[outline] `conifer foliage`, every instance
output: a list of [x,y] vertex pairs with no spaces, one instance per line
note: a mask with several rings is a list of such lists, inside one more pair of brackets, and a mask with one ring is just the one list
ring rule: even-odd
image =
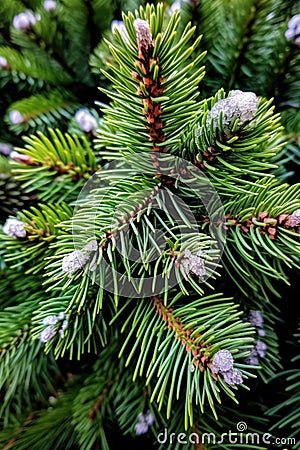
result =
[[[293,1],[265,0],[186,0],[150,4],[142,1],[72,0],[2,0],[0,7],[0,84],[3,101],[1,105],[0,166],[1,231],[0,236],[0,425],[0,443],[4,449],[112,449],[120,445],[149,445],[153,448],[230,449],[233,443],[221,434],[239,431],[238,448],[266,449],[271,447],[300,449],[299,420],[299,359],[291,342],[299,342],[299,318],[296,313],[295,292],[299,292],[300,232],[299,136],[300,132],[300,10]],[[256,433],[250,443],[246,433]]]

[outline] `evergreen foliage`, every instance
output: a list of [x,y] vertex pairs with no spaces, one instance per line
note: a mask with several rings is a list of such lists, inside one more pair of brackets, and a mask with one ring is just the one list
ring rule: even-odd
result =
[[[286,35],[291,18],[300,12],[293,0],[234,0],[159,2],[90,0],[2,0],[0,7],[0,86],[1,90],[0,183],[0,284],[1,288],[0,315],[0,442],[4,449],[112,449],[123,444],[181,449],[177,436],[186,432],[188,449],[219,449],[220,441],[207,440],[207,432],[219,438],[230,429],[246,439],[246,432],[292,439],[281,443],[299,450],[299,359],[286,343],[298,338],[299,314],[295,300],[299,292],[300,232],[299,136],[300,132],[300,68],[298,37]],[[269,442],[243,440],[237,448],[268,449],[273,443]],[[168,437],[175,432],[174,442],[158,440],[167,428]],[[233,444],[225,439],[221,446],[230,450]]]

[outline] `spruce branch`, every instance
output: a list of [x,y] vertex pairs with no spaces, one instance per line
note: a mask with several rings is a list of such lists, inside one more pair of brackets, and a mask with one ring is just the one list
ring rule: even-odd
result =
[[[229,215],[226,224],[229,229],[225,251],[225,258],[238,276],[243,278],[246,283],[253,288],[255,281],[252,271],[253,267],[256,272],[261,272],[263,277],[265,286],[270,286],[270,282],[265,285],[267,276],[283,280],[288,284],[287,268],[298,267],[299,255],[299,231],[298,227],[299,193],[299,185],[288,186],[287,184],[279,185],[274,181],[265,180],[265,188],[251,188],[251,192],[257,192],[255,196],[249,195],[247,199],[238,195],[234,202],[229,202],[224,206]],[[240,260],[236,258],[237,253],[244,263],[241,267]],[[237,218],[236,214],[240,214],[240,221],[234,222]],[[240,207],[243,202],[243,213]]]
[[33,127],[41,130],[45,130],[49,127],[53,127],[57,126],[62,117],[70,118],[72,114],[78,107],[75,97],[68,91],[61,89],[57,89],[44,93],[46,94],[37,94],[25,99],[20,100],[11,104],[7,113],[6,121],[12,131],[18,134],[28,130],[32,130]]
[[42,82],[61,85],[66,85],[71,83],[72,79],[62,68],[57,62],[49,57],[47,53],[38,56],[39,58],[32,54],[31,50],[25,48],[22,52],[12,48],[0,46],[0,55],[7,60],[6,72],[8,76],[12,72],[11,76],[16,77],[21,80],[25,78],[30,82],[31,79],[36,80],[36,84],[40,87],[42,87]]
[[[59,450],[62,445],[68,450],[78,449],[78,436],[74,426],[72,424],[70,414],[74,397],[76,394],[76,389],[73,388],[59,397],[52,406],[49,401],[47,409],[40,410],[27,416],[24,421],[19,427],[15,428],[14,433],[9,435],[8,432],[1,436],[1,443],[6,444],[5,449],[26,449],[30,448],[36,450],[42,448],[46,450]],[[46,433],[45,435],[45,429],[51,429],[51,441]]]
[[1,222],[4,222],[8,214],[12,214],[14,210],[20,209],[30,202],[33,198],[27,194],[26,194],[12,174],[12,169],[6,157],[0,155],[0,216]]
[[29,192],[38,191],[38,198],[42,201],[47,201],[62,202],[67,199],[74,198],[78,195],[79,190],[84,184],[85,180],[99,168],[98,164],[89,142],[84,136],[78,136],[74,134],[63,133],[58,129],[55,130],[49,129],[49,137],[40,132],[35,135],[27,136],[23,137],[25,144],[24,148],[16,148],[21,155],[25,155],[30,159],[28,164],[21,164],[17,162],[12,163],[13,174],[25,189]]
[[[297,32],[289,29],[291,15],[298,13],[290,0],[240,0],[207,2],[185,1],[141,7],[139,0],[109,3],[102,0],[64,0],[55,2],[3,0],[0,6],[0,21],[5,25],[0,37],[0,86],[5,86],[3,107],[3,141],[18,146],[6,152],[10,164],[3,164],[3,173],[12,173],[32,203],[5,219],[0,239],[0,349],[1,425],[0,442],[7,448],[29,449],[71,447],[75,449],[114,448],[114,435],[157,439],[158,433],[167,428],[171,434],[185,430],[199,440],[209,431],[219,437],[245,419],[249,431],[265,434],[269,422],[263,415],[270,397],[264,387],[281,367],[281,356],[287,356],[282,337],[289,327],[278,333],[278,323],[286,313],[281,297],[282,284],[294,284],[291,271],[298,270],[300,258],[300,217],[299,184],[286,184],[297,167],[299,156],[297,110],[299,106]],[[291,397],[270,412],[276,414],[290,407],[289,414],[277,424],[283,427],[297,424],[298,379],[292,368],[288,369]],[[15,184],[3,186],[12,179],[0,178],[0,199],[6,192],[16,198]],[[109,63],[99,76],[101,96],[95,94],[96,68]],[[110,20],[120,17],[119,6],[132,10],[122,16],[124,22],[117,26]],[[186,448],[213,449],[220,445],[200,442]],[[91,105],[95,98],[102,99],[100,119]],[[68,368],[68,383],[60,374],[59,368]],[[24,137],[23,149],[18,136],[29,130],[33,134]],[[208,77],[203,80],[205,48]],[[181,444],[172,442],[173,450],[180,450]],[[196,32],[197,28],[205,33],[203,41]],[[283,128],[278,112],[283,111]]]
[[[282,417],[271,427],[271,431],[281,429],[290,431],[289,436],[295,438],[295,442],[292,448],[298,450],[299,448],[299,441],[297,441],[299,434],[299,427],[298,427],[300,407],[299,406],[299,398],[300,386],[299,369],[296,367],[299,362],[299,355],[295,355],[290,362],[291,367],[273,377],[272,379],[285,376],[288,384],[285,392],[290,393],[289,397],[283,400],[283,402],[274,406],[267,411],[267,415],[277,419],[278,413],[283,410],[287,413]],[[294,335],[299,345],[299,332]]]
[[[108,43],[111,52],[118,66],[112,65],[110,68],[113,75],[105,74],[116,85],[116,92],[104,91],[113,101],[110,107],[103,105],[103,110],[106,121],[114,133],[103,128],[99,133],[98,146],[105,147],[109,149],[121,147],[123,153],[142,151],[160,151],[164,152],[177,141],[178,132],[184,128],[187,120],[195,116],[198,109],[195,100],[198,96],[197,87],[203,76],[203,67],[197,68],[205,54],[198,55],[192,63],[184,67],[184,62],[193,54],[199,43],[200,37],[188,48],[188,44],[195,30],[191,25],[187,25],[181,36],[177,36],[176,28],[180,20],[179,13],[174,13],[166,29],[163,31],[163,15],[162,4],[156,7],[148,5],[145,10],[141,9],[140,14],[136,11],[136,17],[130,13],[123,17],[128,36],[125,40],[118,30],[114,31],[116,44]],[[148,30],[147,38],[139,35],[139,22]],[[136,133],[128,136],[128,128],[134,126]],[[132,103],[130,109],[126,104],[129,97]],[[176,108],[176,116],[173,115]]]
[[[41,205],[37,208],[32,206],[28,211],[24,210],[19,213],[19,219],[8,219],[4,225],[2,230],[1,249],[3,249],[4,257],[9,266],[14,269],[22,266],[26,274],[32,273],[36,274],[41,272],[45,265],[45,258],[49,253],[48,247],[50,242],[57,238],[59,231],[55,225],[71,216],[71,209],[65,204],[59,205]],[[19,228],[15,231],[9,228],[9,221],[14,220]]]
[[78,443],[82,447],[87,449],[92,449],[96,446],[100,446],[103,450],[109,449],[106,435],[109,422],[114,423],[115,419],[113,405],[114,398],[118,396],[118,381],[122,373],[122,364],[116,359],[111,361],[110,356],[117,351],[118,339],[115,335],[107,348],[103,350],[94,364],[92,374],[86,377],[73,403],[73,409],[72,413],[73,417],[72,421],[79,435]]
[[[65,287],[61,288],[52,288],[52,297],[48,295],[46,299],[40,302],[39,308],[34,312],[33,321],[32,336],[34,340],[42,340],[45,345],[45,349],[46,353],[53,351],[56,358],[62,357],[67,354],[70,359],[76,358],[80,360],[86,352],[96,354],[101,349],[107,346],[111,331],[108,326],[109,322],[116,312],[113,296],[108,295],[104,297],[102,289],[98,289],[94,286],[89,277],[85,277],[79,281],[77,276],[77,281],[72,280],[73,286],[68,288],[68,293],[65,292]],[[62,318],[56,321],[49,329],[49,317]]]
[[[282,130],[278,114],[274,114],[274,107],[270,107],[271,102],[256,97],[253,93],[238,91],[232,91],[227,98],[221,89],[212,99],[203,102],[203,109],[199,127],[192,129],[187,135],[182,135],[181,149],[187,149],[186,141],[189,141],[187,155],[194,160],[195,164],[205,171],[220,194],[230,196],[237,189],[244,193],[248,191],[250,186],[256,183],[259,184],[259,178],[266,176],[272,176],[272,170],[277,168],[274,159],[285,143],[280,139],[279,134]],[[256,110],[255,103],[258,102]]]
[[[3,391],[3,396],[1,408],[1,415],[5,425],[22,419],[22,415],[31,411],[37,401],[45,404],[47,396],[54,391],[54,379],[60,371],[52,355],[45,356],[41,343],[37,345],[31,339],[32,315],[38,306],[42,294],[39,290],[41,279],[36,276],[29,276],[25,281],[21,280],[18,273],[12,272],[7,279],[11,289],[7,291],[9,299],[3,294],[1,303],[0,362],[0,386]],[[15,411],[15,417],[12,421],[11,411]],[[24,294],[26,299],[24,302]]]
[[[162,286],[171,285],[176,279],[185,292],[181,278],[192,285],[202,295],[203,290],[180,264],[180,259],[184,257],[184,251],[201,252],[205,269],[202,275],[215,277],[219,252],[215,240],[200,232],[184,203],[174,197],[172,192],[158,189],[159,180],[145,176],[139,181],[135,180],[128,182],[123,178],[127,171],[123,168],[114,170],[114,178],[102,187],[95,187],[98,183],[107,179],[111,172],[101,171],[96,174],[92,190],[79,202],[80,207],[71,220],[62,224],[67,234],[61,236],[58,243],[52,245],[57,251],[47,269],[49,276],[48,284],[70,284],[70,278],[76,279],[79,275],[78,268],[98,282],[101,289],[105,288],[115,293],[116,303],[120,295],[130,292],[140,295],[143,289],[149,291],[149,295],[162,289]],[[63,270],[62,253],[65,258],[80,258],[79,264]],[[84,257],[86,240],[94,239],[97,243],[92,253]],[[165,238],[157,243],[153,234],[159,228],[165,231]],[[71,250],[75,241],[76,249],[66,256],[66,245]],[[128,169],[129,173],[135,169]],[[158,215],[157,210],[163,212]],[[115,278],[111,274],[118,274]],[[120,257],[116,258],[117,253]]]
[[[183,295],[177,294],[174,308],[165,306],[157,296],[150,302],[147,298],[132,309],[122,328],[122,332],[127,331],[126,339],[119,353],[122,357],[133,337],[135,341],[126,361],[126,367],[130,364],[133,358],[137,361],[133,380],[140,376],[146,375],[146,385],[150,384],[153,388],[150,402],[156,400],[161,410],[166,395],[168,396],[167,417],[170,417],[174,396],[178,400],[181,396],[180,391],[184,390],[186,396],[185,419],[185,428],[192,421],[193,413],[193,407],[190,398],[194,398],[203,413],[206,401],[215,415],[214,401],[220,401],[220,391],[222,390],[231,398],[236,401],[233,389],[226,384],[221,376],[214,373],[211,363],[214,357],[220,349],[228,350],[234,353],[240,352],[239,357],[245,357],[252,339],[251,335],[254,330],[246,323],[241,322],[238,318],[241,313],[237,312],[237,307],[227,299],[223,299],[220,295],[213,295],[190,301],[188,305],[176,306]],[[246,377],[251,376],[246,368],[246,364],[235,364]],[[116,317],[120,316],[132,304],[128,300],[118,313]],[[174,378],[180,380],[176,388],[172,382]],[[154,374],[157,377],[154,388]],[[201,316],[197,312],[201,306]]]

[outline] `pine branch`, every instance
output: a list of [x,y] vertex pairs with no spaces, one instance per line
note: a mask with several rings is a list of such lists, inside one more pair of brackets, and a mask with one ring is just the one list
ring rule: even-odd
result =
[[[288,285],[287,268],[298,267],[299,255],[299,234],[297,216],[299,208],[299,185],[289,186],[285,184],[277,186],[277,182],[270,182],[266,180],[265,188],[251,188],[252,193],[256,191],[257,196],[237,196],[234,201],[227,203],[224,207],[228,213],[226,225],[229,229],[227,236],[227,244],[225,248],[225,256],[227,262],[235,272],[235,276],[241,277],[252,290],[257,282],[253,276],[253,268],[256,273],[262,272],[263,286],[269,286],[274,293],[274,288],[265,281],[267,277],[284,280]],[[236,223],[237,213],[240,218]],[[228,264],[224,263],[225,269]],[[243,210],[240,209],[243,203]]]
[[25,192],[21,189],[19,184],[13,176],[11,172],[11,168],[6,157],[0,155],[0,219],[3,223],[8,214],[12,214],[14,210],[21,209],[27,203],[29,202],[30,198]]
[[[183,296],[179,293],[174,300],[168,300],[171,306],[163,305],[160,299],[154,297],[154,306],[148,299],[144,300],[133,306],[122,328],[122,332],[127,331],[127,336],[118,356],[122,356],[126,348],[134,337],[134,343],[126,361],[127,367],[134,357],[136,361],[133,380],[146,373],[146,385],[154,383],[153,376],[157,376],[150,401],[156,400],[161,410],[166,395],[168,399],[167,412],[167,419],[170,416],[174,398],[180,399],[182,389],[186,395],[185,408],[185,428],[192,424],[193,412],[193,402],[189,399],[193,398],[203,412],[207,401],[215,416],[214,400],[220,402],[220,389],[224,391],[232,400],[236,401],[234,393],[219,375],[214,374],[212,363],[214,355],[221,349],[228,349],[234,353],[240,352],[239,358],[245,357],[251,341],[252,328],[238,319],[239,315],[236,305],[218,295],[214,295],[195,300],[190,300],[188,305],[176,307],[176,302]],[[236,365],[246,377],[250,375],[248,371],[243,372],[247,365],[241,363]],[[127,301],[120,310],[116,317],[120,316],[132,303]],[[179,380],[175,395],[173,379]],[[201,307],[201,316],[197,313]]]
[[31,49],[26,49],[22,51],[19,51],[10,47],[2,47],[0,49],[0,55],[7,60],[6,72],[13,77],[18,77],[17,80],[24,80],[25,77],[29,83],[32,78],[37,83],[39,87],[42,87],[42,82],[50,83],[54,85],[58,84],[59,85],[69,84],[72,80],[69,74],[65,72],[59,64],[46,53],[38,55],[38,59],[32,52]]
[[58,375],[59,370],[51,353],[46,357],[41,344],[33,343],[30,336],[32,315],[41,299],[42,293],[38,291],[41,281],[35,277],[28,277],[26,281],[21,280],[18,275],[8,279],[13,289],[7,290],[9,294],[8,304],[2,303],[1,307],[0,360],[0,371],[1,387],[3,394],[1,413],[5,426],[22,418],[23,414],[28,414],[37,402],[45,403],[47,396],[54,391],[54,378]]
[[8,114],[6,121],[9,126],[9,128],[17,134],[22,133],[33,128],[38,129],[42,131],[48,128],[57,126],[61,118],[65,118],[70,119],[71,116],[78,107],[76,100],[71,93],[61,89],[57,89],[43,94],[37,94],[25,99],[20,100],[14,103],[9,107]]
[[[118,125],[118,131],[113,133],[101,128],[98,143],[99,145],[117,149],[121,147],[122,153],[150,150],[163,152],[178,140],[178,132],[184,128],[187,120],[196,115],[198,110],[195,100],[198,96],[197,87],[203,76],[203,67],[196,69],[205,54],[198,55],[190,65],[184,67],[184,62],[193,54],[200,41],[200,36],[189,48],[187,44],[196,30],[188,24],[181,36],[177,36],[176,29],[180,20],[178,12],[173,15],[165,31],[163,31],[163,12],[160,4],[156,8],[148,6],[145,10],[140,10],[140,20],[136,12],[136,18],[130,13],[123,17],[128,36],[125,41],[117,29],[115,32],[115,44],[108,43],[111,52],[118,66],[110,66],[113,76],[105,74],[116,86],[116,92],[104,91],[113,101],[110,107],[103,105],[103,111],[107,122],[114,130]],[[128,128],[135,128],[135,134],[128,135]],[[131,102],[131,107],[126,106],[129,98]],[[176,117],[173,116],[176,107]]]
[[[116,311],[112,296],[107,295],[103,297],[103,291],[96,288],[87,276],[81,280],[72,280],[73,286],[68,288],[68,293],[65,292],[66,285],[63,289],[53,289],[52,297],[48,295],[47,299],[41,301],[39,307],[35,312],[33,319],[33,329],[32,331],[33,339],[38,339],[45,343],[45,350],[47,354],[53,350],[56,358],[67,355],[69,359],[77,358],[77,360],[81,360],[85,353],[96,354],[101,350],[108,345],[108,340],[111,333],[108,324],[114,315]],[[48,325],[49,317],[56,317],[54,325]]]
[[[195,164],[201,168],[209,177],[218,192],[222,195],[230,196],[237,190],[245,193],[249,191],[250,186],[256,183],[259,184],[259,178],[266,176],[272,176],[272,170],[277,168],[273,161],[277,154],[281,149],[284,143],[279,134],[282,130],[279,120],[279,115],[274,113],[274,107],[270,107],[271,101],[255,98],[255,94],[232,91],[231,96],[226,98],[222,89],[212,99],[203,102],[203,110],[199,128],[192,127],[189,133],[183,137],[179,149],[184,149],[184,155],[193,158]],[[251,107],[246,105],[251,101],[247,96],[252,95],[252,99],[258,102],[257,106],[250,111]],[[245,105],[242,104],[244,96]]]
[[[82,264],[77,267],[97,281],[101,287],[115,293],[116,305],[121,294],[140,295],[143,290],[151,295],[178,281],[182,289],[186,292],[181,279],[191,284],[201,296],[203,290],[188,273],[180,263],[185,251],[190,251],[194,255],[201,251],[203,263],[203,282],[207,283],[205,276],[215,276],[219,252],[216,241],[208,235],[200,233],[197,224],[193,221],[186,205],[170,191],[158,189],[159,180],[145,175],[139,180],[126,178],[136,169],[124,166],[113,170],[114,176],[110,170],[98,172],[93,182],[93,190],[88,189],[78,201],[78,209],[70,222],[61,224],[67,233],[61,237],[60,243],[53,246],[58,249],[47,270],[51,278],[48,283],[64,285],[71,276],[76,278],[80,275],[76,270],[64,271],[62,258],[72,258],[74,251],[67,256],[66,249],[73,249],[74,244],[78,252],[85,252],[85,243],[93,238],[96,242],[94,252],[86,258],[82,257]],[[165,239],[161,242],[155,243],[154,230],[160,228],[165,232]],[[157,214],[156,209],[160,210],[162,214]],[[121,256],[116,259],[117,251]],[[113,272],[117,276],[110,276]]]
[[93,368],[92,374],[86,378],[73,403],[73,423],[79,436],[78,443],[80,447],[89,450],[97,446],[104,450],[109,450],[106,434],[108,423],[114,421],[114,414],[112,409],[114,397],[117,395],[118,380],[121,374],[122,365],[117,360],[111,361],[110,356],[117,350],[116,345],[118,341],[116,338],[109,344],[111,345],[100,354]]
[[32,206],[28,211],[24,210],[19,213],[18,225],[22,227],[22,234],[17,235],[12,232],[5,234],[5,225],[2,232],[1,247],[3,250],[5,260],[12,269],[22,267],[26,274],[36,274],[41,272],[45,265],[45,259],[50,254],[48,249],[49,243],[56,239],[60,231],[55,226],[63,220],[65,220],[71,216],[71,209],[65,204],[60,205],[39,205],[39,208]]
[[38,198],[43,201],[63,202],[63,201],[75,198],[87,178],[99,167],[91,147],[87,139],[83,136],[77,136],[74,134],[62,133],[59,129],[54,130],[48,129],[49,137],[40,132],[34,135],[24,137],[25,144],[25,148],[16,148],[22,155],[26,155],[29,159],[28,164],[21,164],[17,162],[12,162],[13,172],[17,180],[21,182],[24,189],[28,192],[38,192]]
[[59,17],[63,26],[65,38],[68,43],[67,47],[64,50],[65,56],[68,66],[76,77],[77,79],[82,81],[88,85],[93,85],[88,65],[88,60],[91,49],[91,33],[88,27],[89,15],[88,8],[84,0],[64,0],[61,14]]
[[24,10],[24,6],[21,0],[3,0],[3,2],[1,2],[0,9],[1,24],[1,28],[5,26],[10,25],[14,16]]
[[[295,368],[295,365],[299,364],[299,355],[298,355],[291,359],[291,365],[292,367],[276,375],[276,377],[285,376],[287,383],[286,392],[289,393],[289,397],[279,404],[274,406],[267,411],[267,416],[272,416],[277,419],[279,411],[287,411],[271,428],[272,431],[280,429],[289,430],[289,436],[291,440],[293,449],[298,450],[299,448],[299,420],[300,406],[299,402],[300,388],[300,384],[299,369]],[[299,345],[299,332],[294,336]]]
[[[237,0],[226,2],[218,0],[213,4],[206,4],[206,2],[200,2],[200,31],[204,34],[203,47],[208,50],[207,61],[206,61],[208,77],[205,83],[209,83],[208,87],[210,96],[212,91],[216,91],[220,85],[226,89],[230,89],[229,84],[233,68],[239,55],[239,46],[243,46],[243,40],[245,36],[247,22],[251,16],[251,11],[254,1],[250,0],[245,1]],[[226,27],[223,26],[226,22]]]
[[[71,450],[79,449],[77,442],[78,436],[75,429],[72,425],[70,414],[72,404],[76,391],[70,389],[70,391],[60,396],[56,401],[54,405],[50,405],[47,409],[36,412],[28,416],[22,425],[16,429],[13,438],[9,438],[9,431],[5,433],[0,433],[0,438],[2,442],[8,444],[4,447],[6,450],[13,449],[24,450],[30,448],[33,450],[38,450],[42,448],[45,450],[59,450],[63,444],[64,449]],[[49,430],[51,434],[51,439],[49,439],[49,435],[45,433],[45,429]]]

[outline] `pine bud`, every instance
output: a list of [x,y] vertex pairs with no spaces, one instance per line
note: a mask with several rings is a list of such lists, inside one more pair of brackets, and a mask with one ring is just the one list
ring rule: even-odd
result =
[[135,425],[135,429],[136,435],[140,435],[144,434],[148,432],[148,426],[146,422],[139,422]]
[[150,411],[148,410],[146,414],[144,416],[145,420],[149,427],[150,426],[154,423],[154,418]]
[[135,430],[137,435],[139,435],[147,433],[149,426],[150,426],[154,423],[154,419],[153,416],[149,410],[148,410],[146,414],[142,413],[139,413],[138,418],[138,422],[135,426]]
[[0,67],[6,69],[9,67],[8,63],[6,58],[2,56],[0,56]]
[[46,343],[50,340],[56,335],[56,331],[54,330],[53,326],[50,325],[42,331],[40,336],[40,340],[42,343]]
[[59,333],[62,338],[64,337],[64,332],[67,326],[67,320],[64,320],[62,324],[60,330],[59,328]]
[[226,350],[219,350],[214,356],[212,364],[212,372],[215,373],[221,372],[222,373],[230,370],[233,369],[233,361],[234,363],[233,357],[230,351]]
[[203,258],[200,257],[204,255],[202,251],[198,251],[196,255],[193,255],[190,250],[185,250],[184,253],[184,257],[181,262],[182,267],[185,269],[186,273],[192,272],[193,273],[198,276],[202,276],[206,275],[205,267]]
[[300,45],[300,14],[297,14],[292,17],[288,23],[288,28],[285,34],[286,39],[290,40],[294,40],[295,45]]
[[252,349],[250,354],[245,360],[246,363],[252,365],[259,365],[258,355],[260,358],[264,358],[268,347],[267,346],[264,341],[257,340],[256,343],[255,347]]
[[76,270],[80,269],[86,264],[89,259],[89,258],[86,254],[79,250],[76,250],[71,253],[63,258],[62,265],[62,270],[70,274],[74,273]]
[[175,0],[172,4],[169,10],[169,15],[173,15],[174,12],[182,10],[181,9],[181,3],[185,3],[189,5],[192,5],[192,3],[195,7],[198,3],[198,1],[196,0]]
[[257,356],[257,352],[256,349],[252,349],[250,354],[245,360],[246,363],[253,366],[257,366],[259,365],[259,361]]
[[223,373],[223,377],[225,382],[230,385],[234,385],[243,383],[243,380],[241,372],[237,369],[233,368],[232,369]]
[[233,357],[230,351],[226,350],[219,350],[214,356],[211,369],[213,373],[221,373],[226,383],[231,385],[238,384],[242,384],[243,380],[241,372],[237,369],[233,368],[233,361],[234,363]]
[[254,326],[261,328],[263,327],[264,320],[263,319],[261,312],[257,310],[258,311],[252,310],[249,315],[249,322]]
[[53,315],[50,315],[43,319],[43,324],[46,325],[55,325],[58,321],[57,317]]
[[64,312],[60,312],[57,317],[58,320],[63,320],[67,317],[65,313]]
[[62,339],[64,336],[64,332],[67,326],[66,314],[64,312],[60,312],[57,316],[53,315],[48,316],[43,320],[43,324],[46,325],[50,325],[45,329],[43,330],[40,336],[40,340],[44,343],[48,342],[53,337],[57,334],[57,330],[55,330],[53,326],[57,324],[59,320],[60,321],[63,320],[63,322],[58,330],[59,335],[60,335]]
[[256,347],[257,352],[260,357],[263,358],[265,357],[266,349],[267,351],[267,346],[263,341],[257,340]]
[[52,12],[56,9],[57,3],[56,5],[56,1],[52,0],[45,0],[43,5],[45,10],[48,12]]
[[239,119],[239,125],[242,125],[247,122],[251,121],[257,110],[258,100],[259,100],[255,93],[251,92],[243,92],[239,90],[233,90],[228,98],[219,100],[212,108],[207,116],[206,123],[207,127],[210,127],[211,119],[212,121],[214,130],[220,127],[220,114],[222,111],[222,119],[223,129],[226,131],[230,130],[230,125],[235,119]]
[[26,237],[26,231],[25,231],[23,222],[19,221],[18,219],[10,218],[9,219],[8,218],[2,228],[4,234],[17,238],[22,238]]
[[36,18],[32,12],[30,11],[26,11],[24,12],[19,14],[14,17],[13,22],[13,27],[22,31],[26,31],[30,29],[32,26],[36,24]]
[[13,110],[9,112],[9,119],[12,124],[21,124],[25,122],[25,120],[24,118],[20,112],[16,110]]
[[98,248],[98,244],[96,240],[93,240],[89,242],[83,247],[84,250],[91,251],[96,251]]
[[264,329],[259,329],[258,331],[258,335],[262,337],[266,336],[266,333]]
[[1,153],[6,156],[10,156],[11,153],[13,149],[13,147],[9,144],[4,143],[0,142],[0,153]]
[[24,164],[30,165],[34,163],[33,162],[32,158],[28,155],[22,154],[14,150],[9,154],[9,157],[15,161],[20,162]]
[[79,126],[83,131],[87,133],[92,132],[94,133],[98,127],[97,120],[90,113],[87,108],[83,108],[79,110],[78,110],[75,115],[75,119]]
[[114,30],[114,29],[118,29],[118,30],[121,34],[121,31],[125,25],[123,21],[119,20],[113,20],[111,23],[111,32],[115,31]]
[[137,18],[134,22],[134,27],[135,27],[138,45],[139,53],[142,57],[146,58],[149,57],[152,52],[153,48],[153,42],[149,24],[146,20],[138,19]]
[[60,327],[58,331],[59,334],[61,338],[63,338],[65,333],[65,329],[67,328],[68,322],[66,319],[67,315],[63,312],[61,312],[56,316],[48,316],[43,320],[43,324],[45,325],[49,325],[48,327],[43,330],[40,336],[40,338],[41,342],[45,343],[49,341],[57,334],[57,330],[54,329],[54,324],[55,326],[58,322],[63,320],[63,322]]
[[190,372],[194,372],[195,371],[195,367],[194,364],[190,364],[188,367],[188,369]]
[[285,222],[285,226],[290,227],[299,227],[300,225],[300,209],[296,210],[290,215],[289,214]]
[[51,405],[55,404],[55,403],[57,400],[55,396],[49,396],[48,401]]
[[180,11],[181,7],[180,5],[180,1],[178,0],[177,0],[173,2],[169,10],[169,15],[173,16],[172,15],[177,11]]

